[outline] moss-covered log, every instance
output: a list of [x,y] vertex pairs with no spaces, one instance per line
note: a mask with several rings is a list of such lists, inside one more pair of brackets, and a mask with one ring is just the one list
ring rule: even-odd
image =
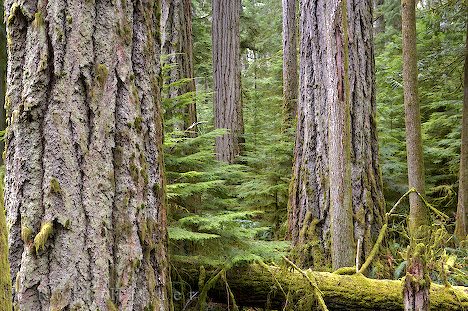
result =
[[[305,310],[303,305],[315,304],[313,290],[308,280],[300,272],[271,267],[265,267],[255,264],[244,267],[234,268],[226,272],[227,281],[236,301],[239,306],[265,307],[282,310],[283,306],[287,303],[290,310]],[[403,310],[402,282],[398,280],[378,280],[366,278],[362,275],[341,275],[330,273],[307,270],[305,271],[309,278],[316,281],[329,310]],[[430,297],[431,303],[431,310],[468,310],[468,288],[462,287],[453,287],[449,288],[431,283]],[[197,265],[176,264],[178,272],[195,288],[198,286],[199,272]],[[227,296],[225,290],[226,286],[221,281],[210,291],[208,297],[216,301],[225,301]]]

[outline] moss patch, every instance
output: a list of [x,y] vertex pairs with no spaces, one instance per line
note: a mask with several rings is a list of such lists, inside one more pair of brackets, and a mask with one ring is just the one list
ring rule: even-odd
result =
[[39,251],[44,249],[46,243],[53,232],[53,226],[52,222],[45,222],[41,227],[41,229],[34,239],[34,243],[36,251],[36,253],[39,253]]

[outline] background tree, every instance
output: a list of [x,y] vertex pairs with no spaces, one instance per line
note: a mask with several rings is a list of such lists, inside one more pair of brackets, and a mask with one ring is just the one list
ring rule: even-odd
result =
[[282,2],[283,14],[282,12],[283,20],[283,91],[285,118],[289,123],[295,119],[297,110],[298,88],[297,48],[297,31],[296,8],[296,4],[297,0],[283,0]]
[[[467,27],[464,68],[464,93],[463,106],[462,129],[461,140],[460,163],[459,182],[458,201],[456,221],[455,234],[461,241],[467,238],[468,230],[467,210],[468,202],[468,21],[466,22]],[[466,6],[468,9],[468,2],[466,2]]]
[[240,37],[240,30],[239,26],[240,18],[241,0],[217,0],[212,2],[212,28],[213,62],[214,100],[214,110],[215,128],[224,128],[230,132],[216,138],[216,156],[218,160],[230,163],[234,162],[236,157],[240,155],[243,141],[242,136],[244,131],[241,96]]
[[[407,146],[408,180],[409,187],[415,189],[420,195],[425,196],[424,175],[424,167],[421,130],[421,123],[418,94],[418,81],[416,35],[416,4],[414,0],[402,0],[402,26],[403,48],[403,80],[405,111],[406,141]],[[405,310],[429,310],[429,289],[430,283],[425,282],[427,275],[427,269],[424,256],[425,246],[421,239],[427,235],[425,229],[429,223],[429,218],[427,207],[417,193],[413,192],[410,196],[409,230],[411,239],[408,257],[407,275],[403,292]]]
[[[330,247],[327,241],[330,234],[330,181],[328,177],[331,172],[330,164],[329,125],[327,117],[332,98],[337,101],[339,92],[344,100],[345,91],[349,93],[351,121],[350,134],[351,138],[350,154],[354,239],[361,239],[362,258],[367,257],[382,223],[384,206],[378,161],[377,135],[375,125],[375,80],[372,38],[372,1],[348,1],[347,6],[348,55],[349,69],[344,66],[344,58],[338,61],[333,58],[333,47],[341,46],[340,55],[344,56],[344,28],[335,34],[331,29],[325,29],[325,21],[319,19],[331,15],[331,3],[318,1],[304,1],[301,6],[301,18],[300,95],[298,111],[298,121],[294,157],[293,178],[290,190],[289,213],[289,230],[293,244],[297,247],[299,261],[305,266],[321,267],[330,261]],[[328,62],[335,66],[340,65],[342,78],[348,70],[349,90],[345,89],[345,80],[334,77],[335,70],[328,68]],[[341,27],[341,15],[337,15],[337,24]],[[329,37],[334,38],[333,42],[327,42]],[[361,19],[359,25],[353,22]]]
[[172,128],[179,131],[185,131],[190,128],[188,134],[192,136],[196,135],[196,128],[197,116],[195,98],[195,84],[193,64],[192,11],[191,0],[162,0],[161,7],[162,12],[161,16],[162,52],[162,56],[167,67],[167,77],[165,80],[166,90],[165,94],[169,102],[166,111],[166,122],[174,123]]
[[9,256],[12,277],[17,283],[13,295],[15,307],[21,310],[62,309],[105,310],[170,310],[170,283],[166,241],[161,122],[159,72],[159,1],[118,1],[114,3],[69,1],[56,0],[42,6],[6,1],[8,45],[7,109],[9,121],[6,158],[5,204],[9,226]]
[[[5,213],[3,195],[3,183],[0,189],[0,309],[8,311],[12,310],[12,299],[11,292],[12,286],[10,276],[10,268],[8,260],[8,243],[7,228],[5,218]],[[3,170],[0,176],[3,180],[4,174]]]

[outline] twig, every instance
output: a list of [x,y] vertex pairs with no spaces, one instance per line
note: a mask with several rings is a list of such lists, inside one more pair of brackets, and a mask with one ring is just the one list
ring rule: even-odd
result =
[[298,267],[291,261],[286,257],[284,255],[283,258],[291,267],[299,272],[308,280],[309,284],[313,287],[315,296],[316,296],[318,302],[320,307],[321,307],[322,311],[328,311],[328,309],[324,301],[323,296],[315,280],[312,280],[303,270]]

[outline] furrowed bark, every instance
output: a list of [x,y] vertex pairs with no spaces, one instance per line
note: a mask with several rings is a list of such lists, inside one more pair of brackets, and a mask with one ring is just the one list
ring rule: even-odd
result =
[[[293,310],[302,311],[300,305],[305,300],[313,297],[311,286],[306,278],[300,273],[296,271],[286,271],[273,266],[267,267],[253,264],[246,266],[233,268],[226,273],[228,284],[234,295],[236,302],[239,306],[254,307],[283,310],[283,306],[287,303],[287,310]],[[403,309],[402,280],[377,280],[367,278],[361,275],[339,275],[331,273],[306,270],[308,277],[316,281],[329,310],[373,310],[386,311]],[[465,310],[468,306],[468,289],[464,287],[454,287],[448,288],[440,285],[432,284],[430,292],[432,304],[432,310],[436,311],[445,310]],[[186,276],[184,280],[191,284],[193,290],[197,289],[199,277],[199,266],[195,263],[183,263],[177,262],[176,266],[180,274]],[[209,294],[209,298],[215,301],[226,302],[226,285],[220,280]],[[212,276],[215,269],[206,269],[206,280]],[[286,298],[280,286],[289,297]]]
[[[331,42],[327,42],[331,37],[327,31],[328,23],[341,24],[341,19],[334,20],[326,18],[326,10],[331,2],[320,1],[303,1],[301,5],[300,92],[294,159],[293,176],[290,189],[289,214],[289,233],[297,252],[296,261],[303,267],[322,267],[331,262],[330,227],[331,182],[330,177],[330,125],[329,114],[329,103],[333,101],[332,96],[337,100],[338,88],[337,70],[329,67],[336,63],[333,50],[328,51]],[[370,253],[383,222],[384,204],[378,157],[376,118],[374,59],[372,27],[372,1],[349,1],[347,3],[348,64],[350,125],[351,201],[352,199],[354,240],[362,240],[359,262],[364,262]]]
[[[195,85],[193,63],[192,15],[191,0],[162,0],[161,30],[162,38],[162,55],[164,60],[170,67],[167,79],[163,82],[168,85],[167,94],[163,94],[172,101],[170,111],[166,112],[169,116],[173,117],[179,115],[183,116],[174,125],[174,130],[185,131],[197,122],[196,106],[195,101]],[[186,136],[196,137],[196,125],[190,129]],[[184,99],[185,102],[181,102],[181,97],[185,94],[191,94],[188,98]],[[186,82],[179,84],[181,79],[186,79]]]
[[162,130],[160,105],[159,26],[159,1],[147,0],[105,2],[65,0],[33,1],[20,2],[9,0],[5,4],[9,53],[7,107],[9,122],[6,157],[5,202],[9,232],[9,255],[12,279],[16,280],[13,296],[14,305],[21,310],[106,310],[114,308],[121,310],[170,310],[170,284],[167,248],[162,149]]
[[216,146],[215,150],[217,160],[232,163],[241,152],[242,136],[244,132],[241,97],[241,93],[240,50],[240,29],[239,31],[241,0],[212,0],[212,26],[213,60],[214,98],[214,110],[215,128],[224,128],[230,132],[216,138]]

